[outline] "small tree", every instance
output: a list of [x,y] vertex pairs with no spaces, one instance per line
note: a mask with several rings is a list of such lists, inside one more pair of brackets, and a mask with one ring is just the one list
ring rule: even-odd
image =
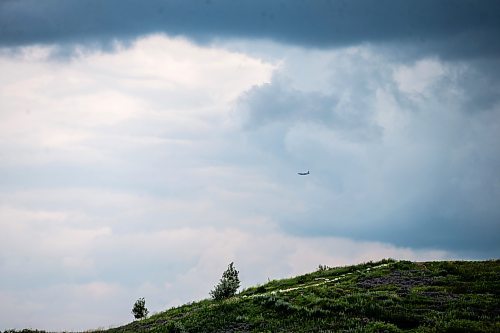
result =
[[232,261],[226,270],[223,274],[219,284],[215,286],[214,290],[210,291],[210,296],[215,300],[220,300],[228,298],[235,295],[240,285],[240,281],[238,275],[239,272],[235,269]]
[[136,319],[139,319],[146,318],[148,314],[148,311],[146,307],[145,306],[145,299],[143,298],[139,298],[135,303],[132,310],[132,313]]

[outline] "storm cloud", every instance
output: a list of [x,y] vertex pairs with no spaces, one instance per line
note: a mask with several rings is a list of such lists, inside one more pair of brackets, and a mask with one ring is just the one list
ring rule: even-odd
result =
[[41,2],[34,0],[8,0],[0,2],[0,46],[17,46],[41,43],[82,43],[112,46],[115,41],[126,43],[144,35],[161,32],[173,36],[184,36],[203,43],[222,38],[267,39],[285,43],[323,48],[347,46],[366,42],[405,45],[415,54],[436,54],[446,57],[471,57],[499,55],[500,43],[497,37],[500,32],[500,4],[496,1],[444,0],[440,1],[426,0],[399,1],[395,0],[371,1],[362,0],[274,1],[259,0],[245,1],[216,0],[198,1],[169,0],[165,1],[113,0],[108,1],[88,0],[75,1],[49,0]]

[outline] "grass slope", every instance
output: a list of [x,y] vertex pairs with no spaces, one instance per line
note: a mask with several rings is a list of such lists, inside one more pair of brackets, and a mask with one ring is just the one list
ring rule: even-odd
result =
[[339,332],[500,332],[500,260],[475,262],[468,261],[444,262],[417,262],[384,260],[353,266],[321,269],[312,273],[288,279],[275,280],[263,285],[246,289],[235,297],[222,301],[203,300],[171,309],[154,315],[149,318],[105,331],[107,333],[148,332]]

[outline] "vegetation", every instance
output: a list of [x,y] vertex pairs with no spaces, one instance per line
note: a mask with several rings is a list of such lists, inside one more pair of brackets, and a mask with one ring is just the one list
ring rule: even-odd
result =
[[238,276],[239,272],[234,268],[233,262],[231,262],[228,267],[226,271],[224,272],[220,281],[210,293],[211,297],[215,300],[221,300],[226,299],[235,295],[240,285],[240,281]]
[[139,298],[135,303],[132,309],[132,314],[134,315],[135,319],[141,319],[146,318],[149,312],[145,305],[145,299],[143,298]]
[[466,261],[418,262],[384,260],[353,266],[331,268],[323,266],[315,272],[291,278],[271,281],[266,284],[249,288],[232,297],[217,301],[208,299],[184,305],[153,315],[149,318],[105,331],[107,333],[147,332],[157,333],[180,332],[378,332],[500,332],[500,260],[475,262]]

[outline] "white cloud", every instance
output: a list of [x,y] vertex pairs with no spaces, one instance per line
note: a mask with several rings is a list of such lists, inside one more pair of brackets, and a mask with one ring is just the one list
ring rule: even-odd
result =
[[429,94],[429,89],[442,77],[445,72],[442,63],[435,59],[425,59],[417,61],[414,65],[401,65],[397,67],[394,73],[394,78],[400,90],[405,93],[413,97],[420,94]]
[[[82,52],[78,57],[61,62],[51,57],[52,49],[41,47],[29,47],[16,54],[3,54],[0,58],[0,150],[4,184],[0,190],[2,205],[0,209],[0,271],[3,283],[1,293],[8,306],[0,319],[3,327],[28,327],[60,329],[84,329],[127,321],[134,297],[157,295],[169,281],[188,269],[211,243],[199,241],[204,232],[192,233],[189,228],[199,227],[201,223],[220,225],[229,224],[228,215],[209,198],[203,198],[202,186],[215,192],[210,176],[225,177],[217,168],[197,160],[217,151],[230,109],[228,104],[244,90],[268,80],[275,65],[239,53],[200,47],[179,39],[170,39],[163,36],[150,36],[114,53]],[[194,293],[174,294],[173,299],[188,301]],[[151,299],[156,310],[165,307],[165,299]],[[162,192],[171,192],[165,196],[155,192],[156,183]]]
[[216,49],[201,48],[180,39],[171,39],[161,36],[151,36],[140,40],[130,48],[122,49],[115,53],[94,52],[63,62],[56,62],[47,56],[51,52],[30,47],[23,57],[0,57],[2,73],[0,100],[0,144],[3,151],[7,151],[6,162],[12,165],[56,162],[63,163],[68,161],[80,163],[90,160],[108,162],[111,154],[102,144],[110,141],[114,143],[113,149],[121,149],[131,141],[143,143],[161,143],[165,139],[186,139],[213,130],[213,122],[227,117],[227,103],[253,85],[267,81],[274,66],[243,54]]

